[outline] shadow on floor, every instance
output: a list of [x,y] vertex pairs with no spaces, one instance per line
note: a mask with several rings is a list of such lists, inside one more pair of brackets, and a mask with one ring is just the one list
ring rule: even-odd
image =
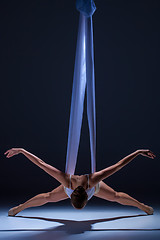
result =
[[34,219],[48,221],[64,224],[53,228],[43,229],[20,229],[0,230],[0,232],[9,231],[7,232],[28,231],[42,231],[46,232],[51,231],[62,231],[68,234],[79,234],[83,233],[87,231],[160,231],[160,229],[147,229],[143,228],[137,229],[113,229],[92,229],[92,225],[98,223],[113,221],[115,221],[121,219],[129,218],[140,217],[144,216],[147,217],[147,215],[145,214],[139,214],[137,215],[123,216],[111,218],[99,219],[90,220],[80,221],[70,220],[60,219],[56,219],[40,217],[19,216],[14,216],[20,218]]

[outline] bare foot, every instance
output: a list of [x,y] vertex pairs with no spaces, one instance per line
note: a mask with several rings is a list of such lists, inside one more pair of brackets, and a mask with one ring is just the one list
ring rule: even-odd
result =
[[153,215],[154,211],[155,210],[151,207],[144,204],[143,203],[144,207],[144,211],[149,215]]
[[8,216],[14,216],[20,212],[19,207],[20,206],[18,206],[11,208],[8,212]]
[[145,212],[149,215],[153,215],[154,211],[154,209],[153,208],[148,206],[148,210]]

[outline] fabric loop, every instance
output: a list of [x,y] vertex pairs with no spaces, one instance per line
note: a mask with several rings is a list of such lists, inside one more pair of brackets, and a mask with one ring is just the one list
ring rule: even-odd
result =
[[84,15],[84,16],[89,17],[93,15],[96,9],[96,8],[95,4],[93,0],[76,0],[76,7],[78,11]]

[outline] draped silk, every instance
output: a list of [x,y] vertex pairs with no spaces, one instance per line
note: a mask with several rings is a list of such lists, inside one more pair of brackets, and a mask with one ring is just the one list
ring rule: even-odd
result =
[[87,116],[89,128],[90,141],[91,159],[91,173],[95,172],[96,168],[96,121],[95,98],[95,86],[94,63],[93,35],[93,30],[92,15],[96,8],[94,2],[91,0],[79,0],[75,3],[77,8],[80,12],[78,32],[77,41],[75,61],[73,81],[72,92],[70,115],[67,150],[66,161],[66,167],[65,172],[72,175],[74,174],[76,165],[79,146],[81,130],[83,115],[84,104],[85,90],[87,94]]

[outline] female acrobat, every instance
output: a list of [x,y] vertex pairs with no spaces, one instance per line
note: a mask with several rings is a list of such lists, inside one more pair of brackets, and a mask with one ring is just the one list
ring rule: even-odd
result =
[[72,206],[77,209],[82,209],[86,205],[88,201],[93,195],[100,198],[110,201],[119,203],[123,205],[127,205],[136,207],[140,209],[150,215],[153,214],[153,208],[142,203],[125,193],[115,191],[102,181],[119,170],[139,155],[145,156],[153,159],[156,157],[154,153],[149,150],[142,149],[136,151],[125,157],[115,164],[104,169],[91,174],[81,175],[70,175],[65,173],[46,163],[39,158],[27,151],[21,148],[13,148],[6,151],[5,154],[7,158],[9,158],[20,153],[26,156],[27,158],[54,178],[60,183],[60,186],[56,188],[51,192],[39,194],[24,203],[10,209],[8,213],[9,216],[14,216],[23,210],[30,207],[34,207],[43,205],[49,202],[56,202],[70,198]]

